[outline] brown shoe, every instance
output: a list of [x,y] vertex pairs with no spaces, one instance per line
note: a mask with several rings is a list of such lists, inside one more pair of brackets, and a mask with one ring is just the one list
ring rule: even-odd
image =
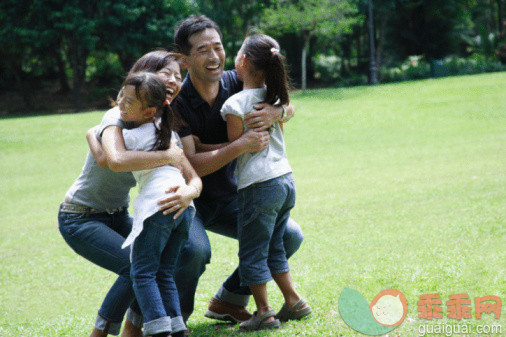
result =
[[252,314],[243,306],[241,306],[222,301],[222,300],[212,297],[212,298],[208,306],[208,309],[205,314],[205,317],[209,318],[214,319],[236,323],[242,322],[247,320],[251,318]]

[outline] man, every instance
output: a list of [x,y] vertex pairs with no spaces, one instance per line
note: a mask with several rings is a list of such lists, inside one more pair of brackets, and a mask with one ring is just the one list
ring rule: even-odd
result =
[[[246,152],[256,152],[265,149],[268,144],[269,136],[266,130],[277,121],[287,121],[293,114],[293,107],[272,106],[267,104],[261,104],[256,107],[258,111],[250,113],[246,122],[251,130],[232,143],[228,142],[226,122],[221,117],[220,110],[226,99],[242,89],[242,84],[238,79],[235,71],[224,71],[225,54],[220,30],[216,23],[204,16],[191,16],[178,26],[175,33],[175,42],[184,56],[184,65],[189,69],[177,101],[177,108],[187,126],[183,127],[179,132],[185,153],[197,172],[202,178],[204,187],[201,195],[195,202],[197,213],[190,229],[189,239],[180,256],[176,273],[176,281],[179,293],[183,317],[187,320],[194,308],[194,297],[199,278],[205,270],[205,265],[210,262],[210,244],[205,229],[237,240],[237,221],[238,209],[236,180],[234,176],[235,158]],[[248,287],[240,287],[238,268],[223,284],[211,301],[205,316],[210,318],[235,322],[245,321],[252,316],[245,308],[251,294]],[[299,248],[303,238],[300,226],[290,219],[283,239],[287,257],[291,256]],[[202,149],[208,152],[198,152],[196,148]]]

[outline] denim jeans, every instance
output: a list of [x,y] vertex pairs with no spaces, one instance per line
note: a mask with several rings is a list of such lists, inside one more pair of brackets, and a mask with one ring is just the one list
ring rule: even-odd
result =
[[[194,309],[195,294],[199,279],[206,269],[206,264],[210,263],[211,255],[211,247],[206,230],[237,240],[237,223],[239,211],[238,197],[231,200],[209,200],[205,201],[198,199],[194,201],[197,211],[192,222],[189,232],[189,238],[180,255],[176,270],[176,282],[179,293],[182,313],[186,321]],[[251,294],[249,287],[241,287],[238,267],[226,280],[216,295],[220,300],[239,305],[246,306]],[[287,258],[293,255],[299,248],[303,240],[302,230],[295,221],[289,218],[283,238],[283,243]]]
[[291,173],[279,177],[251,185],[239,191],[239,199],[240,211],[238,223],[239,249],[239,266],[241,285],[248,286],[266,283],[272,279],[271,274],[277,274],[289,271],[286,255],[283,244],[283,237],[291,210],[295,204],[295,185]]
[[164,332],[178,332],[186,329],[181,313],[177,288],[173,277],[178,257],[181,250],[188,238],[188,233],[192,218],[193,209],[187,209],[181,216],[174,220],[172,214],[164,215],[160,211],[144,220],[143,230],[135,240],[132,249],[132,263],[131,274],[135,293],[144,318],[144,335],[152,335]]
[[106,296],[99,310],[95,326],[102,331],[108,330],[109,334],[118,335],[126,310],[130,307],[139,319],[140,310],[135,299],[130,276],[130,249],[120,249],[126,237],[130,233],[132,226],[132,219],[126,211],[110,214],[106,213],[79,214],[59,212],[58,217],[60,233],[69,246],[78,254],[95,264],[116,273],[118,277]]

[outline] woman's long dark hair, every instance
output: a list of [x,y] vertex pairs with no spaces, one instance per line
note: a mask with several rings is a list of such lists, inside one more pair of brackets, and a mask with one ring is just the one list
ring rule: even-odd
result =
[[181,54],[170,52],[166,50],[161,49],[147,53],[137,60],[128,73],[127,77],[132,74],[138,72],[151,72],[155,73],[161,70],[167,66],[174,61],[179,63],[182,56]]
[[158,118],[154,118],[153,122],[156,130],[156,140],[152,150],[164,150],[168,149],[170,145],[171,135],[174,125],[174,114],[170,105],[166,100],[166,85],[156,74],[148,72],[139,72],[135,73],[132,73],[124,80],[123,87],[127,85],[133,85],[135,88],[136,97],[140,100],[144,108],[152,107],[156,107],[156,117],[160,118],[161,122],[157,123]]
[[265,101],[270,104],[285,104],[289,103],[289,80],[286,69],[284,56],[280,53],[279,43],[271,37],[263,34],[254,34],[246,38],[243,47],[243,51],[247,58],[257,71],[262,71],[265,77],[265,81],[267,89]]

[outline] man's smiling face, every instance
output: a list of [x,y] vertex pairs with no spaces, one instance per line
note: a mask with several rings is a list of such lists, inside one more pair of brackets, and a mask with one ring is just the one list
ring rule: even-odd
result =
[[225,53],[219,33],[214,29],[208,28],[195,34],[194,34],[189,37],[189,41],[191,46],[190,53],[187,57],[188,63],[188,67],[192,76],[192,80],[196,79],[204,82],[213,83],[218,82],[221,78],[223,72],[225,59]]

